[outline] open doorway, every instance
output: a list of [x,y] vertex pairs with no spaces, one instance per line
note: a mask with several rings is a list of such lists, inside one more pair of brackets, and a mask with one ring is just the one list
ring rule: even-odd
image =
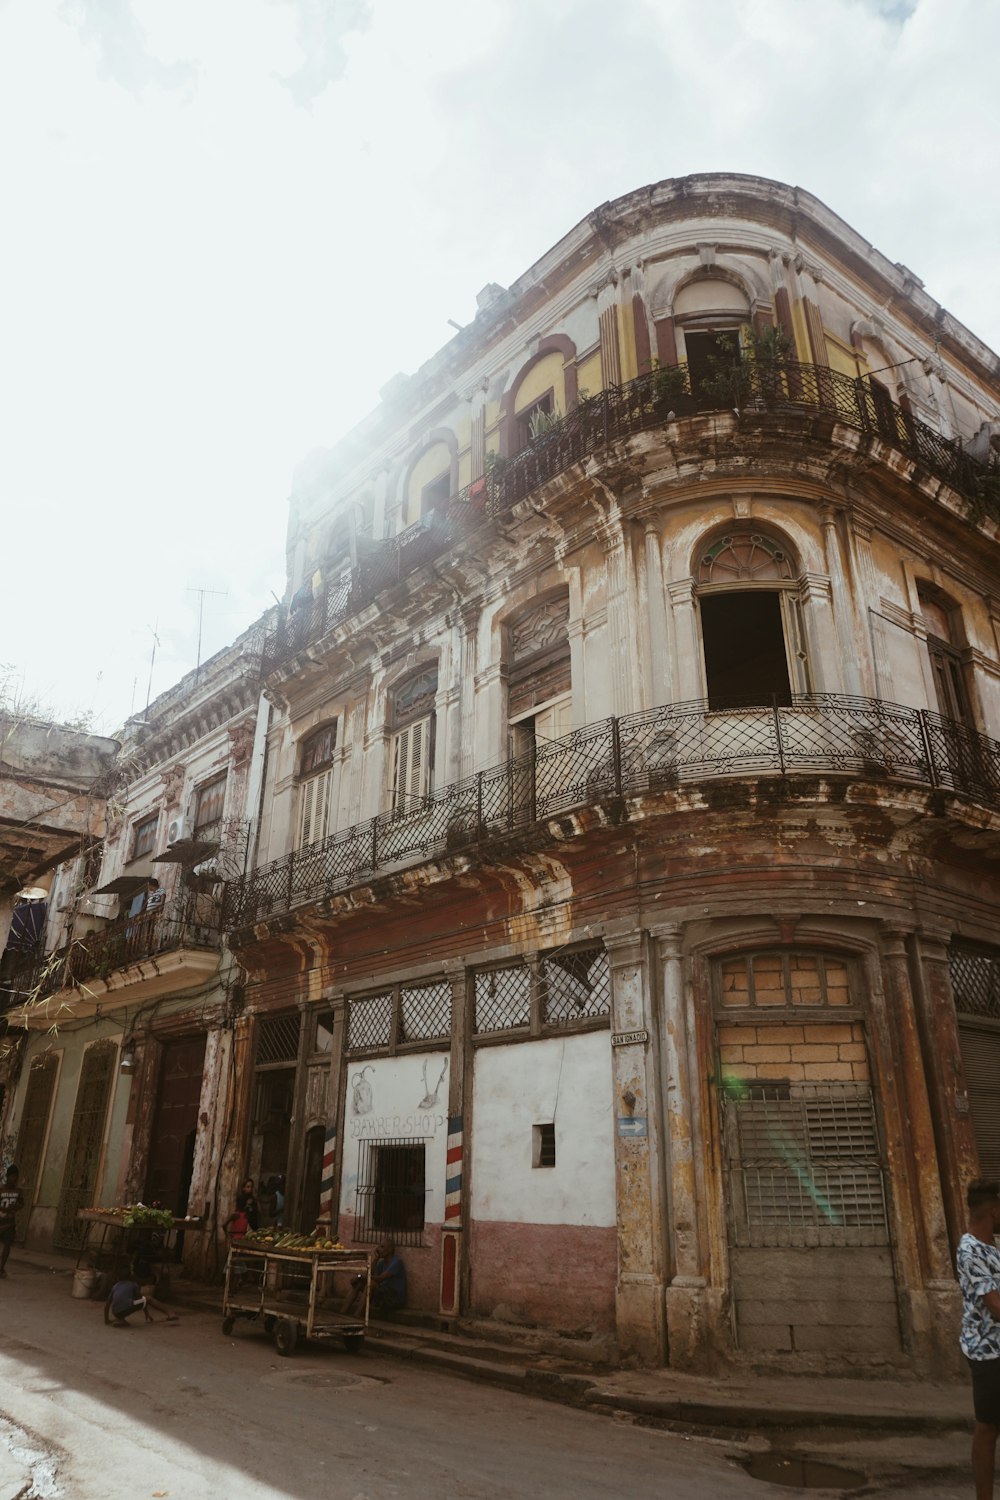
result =
[[780,595],[777,591],[759,590],[721,593],[702,597],[700,605],[709,710],[791,703],[791,694]]

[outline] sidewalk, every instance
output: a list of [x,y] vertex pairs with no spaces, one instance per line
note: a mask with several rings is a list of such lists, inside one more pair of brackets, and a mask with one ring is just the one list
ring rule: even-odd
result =
[[[688,1374],[665,1368],[631,1370],[599,1368],[566,1356],[567,1340],[549,1340],[550,1349],[528,1348],[519,1331],[498,1323],[495,1333],[478,1323],[473,1331],[453,1331],[429,1315],[403,1314],[404,1321],[371,1321],[368,1343],[371,1352],[421,1363],[447,1373],[570,1404],[706,1435],[733,1437],[757,1432],[820,1429],[866,1438],[963,1434],[971,1431],[971,1393],[965,1383],[932,1383],[895,1380],[751,1375],[742,1372],[715,1377]],[[222,1287],[172,1277],[171,1301],[183,1309],[221,1316]],[[30,1252],[16,1246],[10,1262],[59,1277],[66,1294],[76,1263],[74,1257]]]

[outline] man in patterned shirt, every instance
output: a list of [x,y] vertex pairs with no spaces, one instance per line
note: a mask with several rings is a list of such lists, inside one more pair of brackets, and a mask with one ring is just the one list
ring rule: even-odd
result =
[[958,1243],[957,1270],[963,1298],[960,1346],[969,1362],[972,1375],[975,1421],[972,1454],[977,1500],[993,1500],[996,1444],[1000,1420],[1000,1252],[993,1241],[1000,1230],[1000,1182],[978,1178],[968,1186],[969,1230]]

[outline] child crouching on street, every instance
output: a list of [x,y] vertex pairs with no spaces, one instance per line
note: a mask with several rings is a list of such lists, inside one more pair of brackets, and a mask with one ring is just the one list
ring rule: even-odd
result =
[[163,1314],[165,1321],[175,1323],[179,1321],[178,1317],[153,1299],[142,1296],[140,1286],[121,1268],[116,1274],[116,1280],[104,1306],[104,1324],[119,1327],[128,1327],[127,1319],[136,1312],[143,1311],[146,1323],[153,1322],[152,1310]]

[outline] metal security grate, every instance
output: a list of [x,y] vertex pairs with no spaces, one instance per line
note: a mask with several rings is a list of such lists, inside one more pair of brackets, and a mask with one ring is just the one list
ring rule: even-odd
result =
[[1000,956],[952,947],[949,952],[949,966],[956,1011],[1000,1020]]
[[417,1246],[421,1244],[425,1218],[425,1141],[392,1138],[359,1141],[355,1236],[357,1242],[377,1242],[389,1237],[400,1246]]
[[421,1040],[442,1039],[450,1037],[452,1018],[452,989],[449,981],[444,980],[419,986],[403,987],[400,992],[399,1043]]
[[547,1023],[570,1022],[609,1014],[611,1005],[611,980],[607,953],[602,946],[542,957],[543,1015]]
[[480,971],[475,974],[475,1032],[488,1033],[529,1025],[531,1012],[531,971],[525,964],[510,967]]
[[889,1243],[884,1177],[871,1089],[864,1084],[792,1083],[727,1086],[720,1094],[731,1241],[737,1247],[832,1245],[880,1245]]
[[391,1043],[393,999],[391,992],[350,1001],[349,1008],[347,1048],[352,1052],[385,1049]]
[[256,1061],[257,1065],[273,1063],[293,1063],[297,1061],[300,1026],[300,1016],[298,1012],[258,1018]]

